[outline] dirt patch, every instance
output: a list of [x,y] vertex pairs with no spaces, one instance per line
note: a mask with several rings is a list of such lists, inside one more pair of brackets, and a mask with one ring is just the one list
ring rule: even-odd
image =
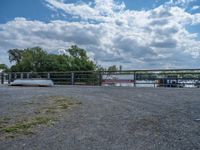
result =
[[159,117],[152,116],[152,117],[137,118],[137,119],[132,120],[130,124],[129,125],[130,128],[129,129],[131,134],[138,135],[146,136],[151,134],[155,134],[156,135],[160,134],[161,128],[161,126],[160,121],[161,121]]

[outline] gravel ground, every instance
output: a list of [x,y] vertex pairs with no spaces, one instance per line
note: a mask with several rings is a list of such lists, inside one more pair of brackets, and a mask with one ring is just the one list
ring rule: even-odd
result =
[[[200,94],[199,89],[146,88],[107,87],[64,86],[60,86],[48,88],[36,87],[16,87],[0,86],[0,118],[9,117],[13,118],[29,116],[34,113],[35,109],[41,106],[44,100],[41,96],[63,96],[72,97],[83,103],[81,105],[73,108],[59,114],[61,119],[52,126],[41,126],[35,127],[35,133],[30,135],[23,135],[12,138],[0,139],[0,150],[15,150],[21,149],[30,150],[35,149],[50,150],[54,149],[65,150],[112,150],[185,150],[195,150],[200,149],[200,121],[196,120],[200,118]],[[33,101],[33,97],[37,97],[39,94],[40,98],[34,98],[34,105],[30,105]]]

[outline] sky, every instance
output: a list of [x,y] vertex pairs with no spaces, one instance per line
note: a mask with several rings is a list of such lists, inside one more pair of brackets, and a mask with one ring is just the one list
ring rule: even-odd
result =
[[16,48],[23,49],[38,46],[43,48],[50,53],[61,53],[72,45],[76,45],[87,50],[88,55],[99,64],[105,67],[113,65],[121,66],[125,69],[157,69],[190,68],[200,68],[200,0],[0,0],[0,63],[4,63],[10,65],[7,52],[10,49]]

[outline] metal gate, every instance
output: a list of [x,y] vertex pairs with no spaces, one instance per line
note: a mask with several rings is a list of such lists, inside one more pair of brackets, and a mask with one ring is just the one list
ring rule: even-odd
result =
[[41,78],[50,79],[57,85],[82,85],[105,86],[119,86],[142,87],[181,87],[179,88],[188,87],[200,87],[200,69],[175,69],[173,70],[134,70],[112,71],[79,71],[57,72],[16,72],[6,73],[2,72],[0,75],[1,84],[9,84],[17,79],[28,79]]

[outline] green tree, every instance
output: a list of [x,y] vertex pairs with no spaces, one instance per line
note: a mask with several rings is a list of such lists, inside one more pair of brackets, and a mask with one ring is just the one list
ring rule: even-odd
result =
[[108,69],[106,70],[111,71],[118,71],[118,69],[116,65],[115,65],[108,67]]
[[21,61],[22,57],[23,50],[16,49],[12,49],[8,51],[9,56],[9,60],[10,62],[14,62],[19,63]]
[[5,64],[0,64],[0,70],[6,71],[8,68]]
[[39,47],[35,47],[33,48],[28,48],[24,50],[18,50],[20,51],[18,57],[15,59],[12,60],[16,62],[16,65],[13,65],[11,68],[12,71],[23,72],[30,72],[28,71],[36,72],[43,71],[45,66],[44,67],[45,61],[46,59],[48,54],[43,50]]
[[65,51],[69,53],[69,55],[67,55],[68,61],[69,59],[70,70],[73,71],[92,71],[97,69],[97,65],[91,60],[90,59],[87,55],[86,51],[83,49],[82,49],[75,45],[71,46],[68,50]]
[[78,47],[79,46],[73,45],[75,46],[71,46],[67,51],[66,49],[66,54],[61,55],[55,54],[49,54],[41,48],[39,47],[28,48],[23,50],[14,49],[8,51],[9,55],[9,58],[11,62],[15,61],[15,65],[11,66],[11,71],[16,72],[38,72],[59,71],[92,71],[97,69],[97,65],[88,57],[86,52],[85,50]]

